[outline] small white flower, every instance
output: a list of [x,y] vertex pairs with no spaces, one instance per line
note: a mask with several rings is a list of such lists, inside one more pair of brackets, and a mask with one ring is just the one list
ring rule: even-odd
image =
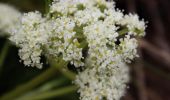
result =
[[138,35],[143,36],[145,35],[145,31],[144,33],[146,27],[145,23],[142,19],[142,21],[139,20],[139,16],[135,14],[134,15],[130,13],[129,15],[125,15],[124,17],[120,22],[121,25],[126,25],[130,32],[130,34]]
[[128,35],[126,36],[125,37],[125,38],[120,40],[121,44],[120,42],[120,48],[119,46],[118,50],[121,51],[123,60],[128,63],[132,62],[130,61],[132,60],[136,57],[138,57],[137,50],[138,45],[138,41],[136,39],[132,38],[131,40],[129,35]]

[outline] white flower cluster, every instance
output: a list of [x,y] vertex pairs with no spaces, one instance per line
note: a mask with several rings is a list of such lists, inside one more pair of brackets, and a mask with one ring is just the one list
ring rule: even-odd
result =
[[118,66],[112,65],[112,67],[105,68],[101,71],[102,70],[98,71],[95,67],[86,69],[85,71],[80,73],[77,77],[77,80],[75,81],[80,87],[79,91],[77,92],[80,92],[80,99],[83,100],[120,100],[120,96],[121,97],[125,94],[126,84],[129,80],[129,75],[128,77],[129,70],[127,66],[123,63],[120,62]]
[[81,88],[77,91],[80,93],[80,100],[119,100],[124,94],[126,88],[126,84],[129,79],[129,72],[128,67],[126,63],[130,63],[135,57],[138,57],[137,53],[137,49],[138,43],[136,38],[140,37],[145,35],[145,22],[139,19],[138,15],[132,14],[124,15],[121,10],[115,9],[113,1],[97,0],[54,0],[50,6],[50,10],[47,16],[43,17],[39,12],[32,12],[22,15],[21,21],[20,28],[13,32],[13,34],[10,39],[20,47],[19,54],[25,65],[30,66],[35,66],[41,69],[42,65],[40,59],[42,55],[46,56],[47,58],[52,57],[56,59],[62,59],[66,62],[68,62],[73,65],[77,68],[82,67],[83,71],[79,71],[79,73],[76,78],[75,83]]
[[6,35],[4,36],[9,35],[10,35],[10,32],[15,29],[19,22],[19,17],[21,16],[20,12],[13,7],[9,5],[1,3],[0,4],[0,30],[1,34],[0,35],[2,36]]
[[21,24],[18,26],[21,26],[17,28],[16,31],[13,32],[11,38],[10,36],[10,40],[14,41],[16,45],[20,47],[19,54],[20,58],[23,60],[25,65],[30,66],[35,66],[39,68],[42,68],[42,63],[40,63],[40,57],[42,53],[43,46],[47,43],[48,36],[46,32],[46,24],[44,24],[45,20],[46,19],[41,17],[43,16],[38,12],[37,11],[35,12],[31,12],[23,14],[22,18],[21,19]]

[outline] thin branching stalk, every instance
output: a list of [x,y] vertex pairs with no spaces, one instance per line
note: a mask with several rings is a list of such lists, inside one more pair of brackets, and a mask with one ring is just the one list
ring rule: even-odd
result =
[[52,0],[45,0],[45,13],[47,14],[48,13],[50,8],[49,7],[50,3],[51,5]]
[[46,81],[56,74],[57,72],[58,71],[59,71],[65,76],[69,78],[70,80],[74,80],[75,78],[75,74],[66,69],[63,70],[62,68],[66,66],[68,64],[62,60],[59,63],[51,61],[54,63],[52,63],[52,67],[51,67],[48,69],[43,73],[38,76],[32,80],[25,84],[17,87],[17,88],[1,97],[0,100],[10,100],[19,96],[20,96],[25,93],[36,87],[42,83]]
[[21,85],[17,87],[13,90],[10,92],[6,94],[1,97],[0,96],[0,100],[11,100],[27,92],[36,87],[42,83],[48,80],[50,80],[48,79],[55,75],[57,70],[53,67],[51,67],[44,72],[27,83],[23,85]]
[[22,100],[38,100],[47,99],[55,97],[58,97],[69,93],[73,92],[77,90],[77,87],[75,86],[67,86],[69,87],[60,88],[56,90],[49,91],[38,94],[33,95],[25,97],[26,98],[22,98]]
[[56,61],[50,60],[51,61],[50,64],[52,66],[53,66],[61,73],[66,77],[71,80],[74,80],[76,75],[74,75],[76,74],[72,72],[67,69],[67,66],[68,62],[66,62],[63,60],[61,59],[63,58],[58,58],[61,60],[58,62],[54,62]]
[[0,54],[0,72],[1,72],[3,64],[4,64],[7,54],[9,50],[10,45],[9,42],[10,41],[6,41],[3,48],[2,49],[1,53]]

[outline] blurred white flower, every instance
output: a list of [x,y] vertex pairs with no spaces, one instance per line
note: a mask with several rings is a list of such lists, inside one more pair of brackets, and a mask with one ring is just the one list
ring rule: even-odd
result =
[[0,34],[1,36],[6,35],[10,35],[11,32],[17,27],[19,22],[19,18],[21,14],[18,10],[11,6],[6,4],[0,3],[0,30],[1,34]]

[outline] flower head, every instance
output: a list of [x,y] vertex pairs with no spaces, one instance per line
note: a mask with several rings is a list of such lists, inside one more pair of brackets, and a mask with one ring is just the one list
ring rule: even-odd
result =
[[39,12],[30,12],[22,16],[21,21],[21,28],[16,31],[17,34],[13,34],[11,40],[17,44],[21,49],[19,50],[19,54],[25,65],[31,66],[35,66],[41,69],[42,65],[40,61],[41,54],[47,57],[47,59],[51,57],[55,59],[61,59],[69,63],[77,68],[80,67],[84,70],[79,72],[74,83],[78,85],[81,88],[77,91],[80,93],[80,99],[83,100],[119,100],[124,94],[126,88],[126,84],[129,80],[129,71],[128,67],[126,63],[130,63],[136,57],[138,57],[137,50],[138,43],[136,38],[138,38],[145,35],[145,22],[136,15],[128,14],[130,15],[124,15],[122,11],[115,8],[113,1],[97,0],[54,0],[50,6],[50,10],[47,17],[43,17]]
[[10,40],[16,44],[20,49],[19,50],[19,55],[20,57],[23,61],[26,66],[35,66],[39,68],[43,67],[42,66],[42,63],[40,61],[40,57],[42,53],[43,46],[47,43],[48,36],[45,30],[46,29],[46,25],[44,24],[45,20],[46,19],[41,17],[43,16],[39,13],[41,12],[35,11],[37,12],[31,12],[23,14],[20,21],[20,27],[14,31],[10,38]]

